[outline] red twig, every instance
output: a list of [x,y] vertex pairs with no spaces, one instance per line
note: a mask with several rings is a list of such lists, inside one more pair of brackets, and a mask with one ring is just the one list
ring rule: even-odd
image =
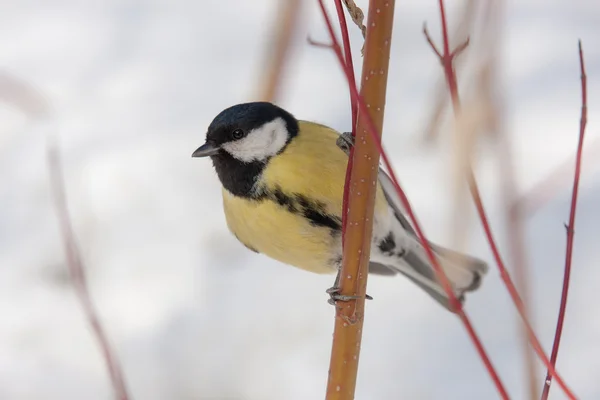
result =
[[377,130],[371,118],[367,108],[359,94],[356,84],[344,60],[343,54],[334,32],[332,24],[324,5],[323,0],[319,0],[321,11],[326,23],[328,31],[332,41],[331,47],[336,55],[341,66],[346,76],[351,93],[357,104],[358,109],[360,113],[364,114],[368,132],[372,137],[380,153],[385,166],[389,173],[395,188],[409,216],[412,221],[418,236],[423,244],[429,259],[434,267],[437,276],[448,296],[455,311],[463,323],[481,358],[492,379],[503,399],[510,399],[482,344],[456,296],[453,291],[450,283],[432,251],[408,200],[407,196],[401,188],[396,177],[388,157],[382,146],[381,140],[377,134]]
[[[335,0],[336,9],[340,25],[342,36],[342,41],[345,55],[346,67],[353,81],[355,81],[353,62],[348,30],[344,12],[341,0]],[[358,114],[357,101],[350,93],[352,120],[352,127],[353,135],[354,137]]]
[[125,400],[129,399],[122,371],[118,360],[111,347],[106,334],[99,319],[88,289],[83,263],[76,242],[66,201],[64,180],[58,151],[54,145],[48,145],[48,157],[51,185],[55,205],[65,249],[67,263],[73,285],[77,295],[83,307],[84,312],[101,348],[105,362],[108,368],[116,399]]
[[[587,81],[581,40],[579,40],[578,46],[581,77],[581,88],[582,100],[579,135],[571,202],[569,222],[566,227],[567,233],[567,240],[563,284],[559,312],[550,362],[553,368],[555,366],[558,354],[566,310],[572,261],[575,219],[576,213],[578,194],[578,190],[581,172],[582,155],[584,138],[587,122]],[[550,370],[547,373],[541,399],[545,400],[548,398],[552,377]]]
[[[501,276],[524,323],[528,334],[529,339],[535,351],[542,360],[548,369],[549,373],[554,377],[559,385],[571,400],[577,398],[558,374],[557,374],[545,353],[530,324],[527,318],[524,305],[513,283],[501,257],[494,237],[485,211],[472,169],[469,168],[467,179],[468,179],[469,187],[485,232],[486,237],[490,245],[495,260],[500,272]],[[449,49],[449,42],[445,15],[444,0],[439,0],[439,5],[441,17],[443,44],[444,50],[440,60],[443,66],[446,79],[452,100],[455,115],[460,114],[460,101],[456,76],[453,66],[453,58],[467,45],[462,45],[455,51],[451,53]],[[440,52],[436,49],[425,27],[424,32],[428,42],[432,47],[435,53],[439,56]]]
[[[351,48],[346,20],[341,0],[335,0],[336,9],[341,30],[345,56],[345,68],[348,72],[352,81],[355,82],[355,78],[354,71]],[[350,149],[345,179],[342,208],[342,244],[345,244],[345,236],[348,210],[349,194],[349,185],[352,172],[354,153],[354,145]],[[352,137],[356,137],[356,127],[358,116],[358,111],[356,99],[350,94],[352,121],[351,127]]]
[[[486,214],[481,199],[479,191],[476,185],[470,185],[473,198],[484,229],[488,241],[492,250],[493,255],[500,272],[501,277],[506,286],[513,301],[523,321],[530,341],[535,351],[548,369],[549,373],[554,377],[561,388],[570,399],[575,400],[577,396],[569,389],[564,381],[556,371],[546,355],[529,322],[525,313],[525,307],[513,283],[501,257]],[[472,170],[470,171],[468,179],[473,182]]]

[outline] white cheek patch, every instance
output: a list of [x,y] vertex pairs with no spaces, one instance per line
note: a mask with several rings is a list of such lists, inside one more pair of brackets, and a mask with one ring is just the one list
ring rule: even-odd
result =
[[248,162],[265,160],[269,157],[276,155],[286,144],[288,137],[288,133],[285,121],[280,117],[249,132],[243,139],[223,144],[221,147],[235,158],[241,161]]

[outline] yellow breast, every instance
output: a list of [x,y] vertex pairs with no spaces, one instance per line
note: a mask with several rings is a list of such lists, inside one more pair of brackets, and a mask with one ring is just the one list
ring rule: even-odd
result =
[[[336,222],[340,225],[347,157],[336,145],[338,133],[330,128],[310,122],[299,121],[300,133],[292,140],[283,153],[271,159],[262,174],[257,185],[280,194],[258,200],[236,197],[223,188],[224,208],[228,227],[237,238],[248,247],[284,263],[317,273],[334,272],[332,261],[341,256],[341,236],[339,230],[331,229]],[[316,222],[305,215],[303,205],[307,202],[311,202],[311,209],[317,208],[325,216],[325,220]],[[377,213],[387,212],[387,204],[380,186],[377,193],[376,208]]]
[[331,234],[331,230],[323,227],[317,227],[310,224],[309,220],[298,214],[290,212],[284,207],[270,200],[250,200],[234,196],[223,188],[223,196],[226,219],[229,228],[243,244],[259,252],[284,263],[317,273],[326,273],[333,272],[331,259],[335,257],[335,250],[339,245],[339,237]]

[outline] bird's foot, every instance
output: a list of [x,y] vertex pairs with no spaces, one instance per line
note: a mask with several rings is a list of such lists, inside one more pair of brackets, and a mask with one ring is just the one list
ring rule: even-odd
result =
[[[336,286],[334,286],[330,288],[325,291],[331,296],[328,300],[328,304],[335,305],[337,301],[347,302],[348,301],[355,300],[360,298],[360,296],[355,296],[343,295],[338,292],[340,292],[340,288]],[[373,299],[370,295],[365,295],[366,300],[371,300]]]
[[340,135],[336,141],[336,145],[347,155],[349,156],[350,152],[350,150],[354,145],[354,139],[351,132],[345,132]]

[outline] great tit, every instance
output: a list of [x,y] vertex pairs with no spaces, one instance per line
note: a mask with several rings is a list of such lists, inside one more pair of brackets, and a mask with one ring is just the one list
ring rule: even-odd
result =
[[[251,250],[287,264],[316,273],[339,273],[342,261],[342,204],[346,169],[348,158],[336,143],[340,137],[340,133],[324,125],[297,119],[287,111],[269,102],[252,102],[235,105],[220,112],[208,127],[205,143],[192,153],[192,157],[210,157],[222,186],[223,205],[228,228],[242,244]],[[403,274],[424,290],[448,310],[452,310],[448,297],[438,280],[421,242],[407,219],[388,175],[380,168],[376,195],[369,272],[386,275]],[[488,268],[485,261],[429,243],[451,283],[457,298],[463,303],[465,293],[478,288]],[[336,285],[329,292],[336,301]]]

